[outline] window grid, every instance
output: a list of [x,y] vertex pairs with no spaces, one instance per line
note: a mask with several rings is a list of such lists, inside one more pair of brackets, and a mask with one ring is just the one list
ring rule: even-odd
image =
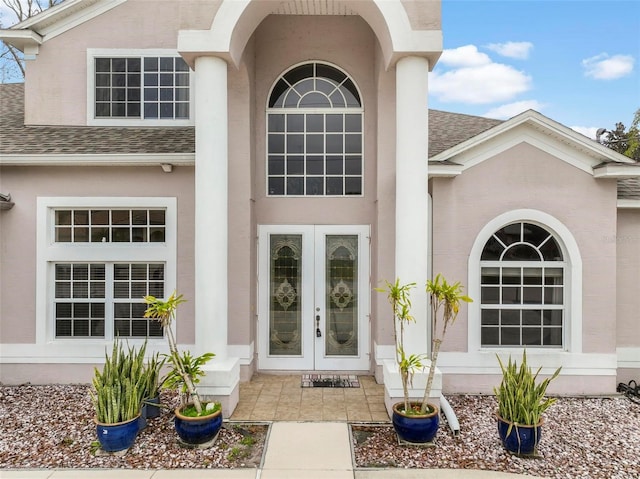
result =
[[272,89],[267,116],[267,195],[275,196],[361,196],[363,191],[363,116],[359,94],[353,82],[341,71],[328,65],[313,63],[299,66],[285,73]]
[[565,264],[562,260],[562,253],[555,239],[544,228],[526,223],[517,223],[507,226],[495,233],[485,246],[482,254],[481,269],[481,343],[483,347],[513,347],[528,346],[558,348],[563,346],[565,307]]
[[58,243],[115,242],[121,243],[152,242],[164,242],[166,230],[165,210],[161,209],[61,209],[55,210],[54,241]]
[[153,56],[137,56],[135,57],[98,57],[94,59],[95,71],[95,118],[184,119],[188,119],[190,115],[190,78],[189,67],[181,57]]
[[54,299],[55,319],[55,338],[105,337],[105,322],[110,314],[106,306],[112,304],[114,331],[115,336],[135,338],[144,337],[163,337],[162,325],[151,319],[144,318],[145,305],[143,297],[149,294],[163,298],[165,288],[164,283],[165,267],[164,263],[58,263],[54,265],[55,287]]
[[61,263],[55,265],[55,337],[104,337],[105,319],[105,265],[89,263]]
[[160,298],[164,296],[164,265],[156,263],[114,263],[113,298],[114,322],[114,334],[123,337],[162,337],[163,333],[160,323],[152,319],[144,318],[146,307],[143,298],[149,294]]

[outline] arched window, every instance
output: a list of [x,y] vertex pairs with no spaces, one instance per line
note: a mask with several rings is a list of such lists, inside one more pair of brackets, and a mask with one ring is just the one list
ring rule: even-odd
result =
[[481,254],[480,266],[481,270],[481,347],[545,347],[564,348],[567,282],[567,266],[562,250],[553,235],[541,226],[526,222],[516,222],[503,227],[494,233],[485,244]]
[[328,64],[313,62],[294,67],[282,75],[272,88],[267,109],[267,196],[358,196],[363,194],[363,109],[360,95],[354,83],[344,72]]

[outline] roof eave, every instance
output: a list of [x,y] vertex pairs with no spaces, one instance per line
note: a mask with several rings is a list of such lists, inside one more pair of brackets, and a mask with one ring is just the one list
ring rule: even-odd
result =
[[0,40],[2,40],[6,43],[16,48],[25,54],[36,53],[43,41],[42,36],[32,30],[24,30],[0,29]]
[[634,162],[633,165],[626,165],[607,163],[599,166],[593,169],[593,174],[595,178],[611,178],[620,179],[640,177],[640,165]]
[[434,162],[450,160],[455,157],[505,132],[523,124],[528,123],[534,125],[541,126],[549,131],[562,136],[571,141],[576,145],[589,151],[602,162],[611,161],[617,163],[624,163],[631,164],[635,163],[633,160],[620,154],[553,120],[533,110],[528,110],[469,139],[430,158],[430,161]]

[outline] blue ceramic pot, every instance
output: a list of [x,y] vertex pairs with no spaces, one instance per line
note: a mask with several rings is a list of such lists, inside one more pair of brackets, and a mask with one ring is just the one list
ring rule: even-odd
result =
[[[436,435],[439,427],[439,410],[435,405],[429,404],[433,411],[425,415],[408,415],[404,413],[404,402],[394,404],[393,408],[392,421],[396,433],[401,440],[406,442],[422,444],[432,442]],[[411,403],[412,406],[418,403]]]
[[[537,448],[541,438],[541,428],[543,421],[534,426],[517,425],[504,419],[497,413],[496,414],[499,435],[503,445],[507,451],[513,454],[524,456],[533,456],[537,455]],[[512,424],[511,431],[508,430]]]
[[160,416],[161,412],[159,405],[160,403],[160,399],[159,395],[152,398],[145,399],[143,405],[146,411],[146,418],[149,419],[156,418]]
[[223,419],[221,410],[218,411],[208,416],[198,417],[191,417],[182,415],[180,411],[182,407],[175,409],[175,414],[174,423],[176,431],[179,437],[184,443],[194,445],[203,444],[213,439],[216,435],[221,427]]
[[131,447],[135,441],[139,431],[140,421],[140,415],[135,418],[130,420],[114,424],[103,424],[96,421],[96,432],[98,440],[102,449],[107,452],[115,452],[125,450]]

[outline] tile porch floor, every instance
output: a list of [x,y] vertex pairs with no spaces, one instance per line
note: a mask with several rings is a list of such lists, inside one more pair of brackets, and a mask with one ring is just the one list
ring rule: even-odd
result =
[[384,402],[384,386],[376,383],[374,376],[359,376],[360,388],[301,388],[301,375],[272,375],[255,373],[250,382],[240,383],[240,400],[230,420],[279,421],[371,421],[378,422],[389,421]]

